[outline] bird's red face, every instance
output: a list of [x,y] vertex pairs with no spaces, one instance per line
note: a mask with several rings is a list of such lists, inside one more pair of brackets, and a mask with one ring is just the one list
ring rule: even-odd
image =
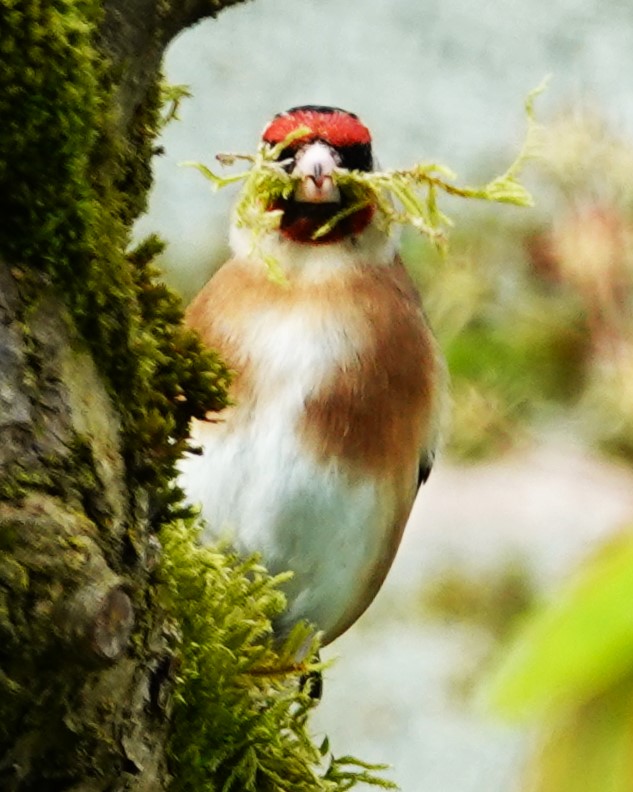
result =
[[331,231],[315,240],[314,235],[319,228],[338,213],[345,210],[353,199],[336,185],[333,177],[334,169],[372,171],[373,163],[370,132],[355,115],[338,108],[308,105],[294,108],[275,116],[262,135],[262,140],[272,146],[282,142],[292,133],[304,127],[308,131],[285,148],[278,157],[288,171],[301,179],[290,199],[279,199],[270,209],[283,211],[280,231],[287,238],[303,244],[329,244],[360,233],[371,221],[375,207],[367,206],[343,218]]

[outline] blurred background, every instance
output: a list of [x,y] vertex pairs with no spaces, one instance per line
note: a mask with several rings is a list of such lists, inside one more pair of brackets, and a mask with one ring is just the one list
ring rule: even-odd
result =
[[408,166],[417,161],[437,161],[457,171],[461,184],[480,184],[501,173],[518,152],[525,130],[522,100],[549,73],[549,90],[537,100],[537,116],[544,127],[540,157],[526,169],[525,180],[535,196],[535,209],[446,201],[443,207],[457,222],[445,260],[423,240],[405,232],[402,247],[450,366],[452,404],[443,453],[418,501],[393,572],[375,604],[354,628],[329,650],[324,699],[313,718],[315,733],[329,733],[333,750],[395,765],[391,776],[405,792],[633,791],[633,682],[633,562],[628,562],[627,525],[633,525],[633,95],[633,6],[619,0],[490,0],[476,3],[463,0],[257,0],[229,10],[179,37],[170,48],[165,67],[168,82],[187,85],[192,93],[164,132],[149,211],[137,226],[138,237],[157,230],[169,245],[161,263],[167,280],[189,300],[227,255],[228,210],[235,192],[213,193],[198,172],[177,167],[185,159],[213,165],[216,152],[252,151],[261,130],[274,113],[300,103],[334,104],[358,113],[371,130],[382,167]]

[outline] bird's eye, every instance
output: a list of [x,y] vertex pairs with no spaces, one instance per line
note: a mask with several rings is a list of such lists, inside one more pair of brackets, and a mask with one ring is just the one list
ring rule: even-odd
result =
[[289,147],[287,147],[281,151],[277,159],[277,161],[281,166],[287,173],[291,173],[293,171],[295,164],[295,160],[296,150]]
[[355,170],[368,172],[373,169],[373,161],[371,145],[363,142],[358,144],[349,144],[339,147],[340,165],[349,170]]

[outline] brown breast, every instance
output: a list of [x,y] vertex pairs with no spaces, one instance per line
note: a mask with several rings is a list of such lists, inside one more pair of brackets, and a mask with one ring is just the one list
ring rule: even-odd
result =
[[256,361],[241,342],[240,327],[256,311],[269,306],[300,310],[317,328],[334,317],[342,331],[355,339],[359,354],[343,365],[334,363],[331,372],[306,400],[298,431],[307,451],[321,459],[340,458],[350,463],[350,469],[381,475],[396,475],[400,469],[416,470],[421,450],[435,436],[436,396],[439,374],[437,349],[422,312],[417,294],[402,264],[398,261],[392,266],[357,269],[319,283],[298,281],[281,285],[269,279],[264,269],[233,260],[221,268],[187,309],[187,322],[199,332],[208,345],[219,350],[236,373],[231,396],[238,402],[252,398],[256,384]]

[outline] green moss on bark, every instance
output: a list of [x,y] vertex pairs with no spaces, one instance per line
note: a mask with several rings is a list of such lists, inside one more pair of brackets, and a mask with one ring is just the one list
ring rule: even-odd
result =
[[159,123],[160,97],[158,77],[134,112],[129,128],[123,132],[112,98],[116,90],[107,62],[95,47],[101,4],[95,0],[3,1],[0,6],[2,69],[0,73],[0,217],[0,252],[8,261],[46,274],[66,302],[104,377],[122,420],[123,450],[130,481],[164,490],[184,442],[188,419],[224,405],[227,370],[215,356],[202,350],[190,333],[179,326],[181,315],[178,301],[159,281],[150,260],[160,247],[154,239],[127,257],[130,224],[144,207],[151,179],[150,160]]
[[103,5],[95,0],[0,0],[0,277],[0,307],[11,364],[11,398],[22,406],[8,417],[11,442],[0,459],[0,784],[3,789],[66,789],[80,783],[87,789],[165,789],[164,740],[166,713],[150,696],[153,681],[169,654],[163,612],[151,595],[152,542],[148,529],[148,492],[158,493],[162,516],[172,506],[171,475],[184,446],[189,418],[223,405],[227,372],[223,364],[182,327],[179,301],[160,281],[150,262],[161,245],[153,239],[128,255],[130,224],[143,208],[151,176],[150,163],[160,111],[158,85],[151,85],[125,121],[117,115],[119,87],[107,60],[96,48]]

